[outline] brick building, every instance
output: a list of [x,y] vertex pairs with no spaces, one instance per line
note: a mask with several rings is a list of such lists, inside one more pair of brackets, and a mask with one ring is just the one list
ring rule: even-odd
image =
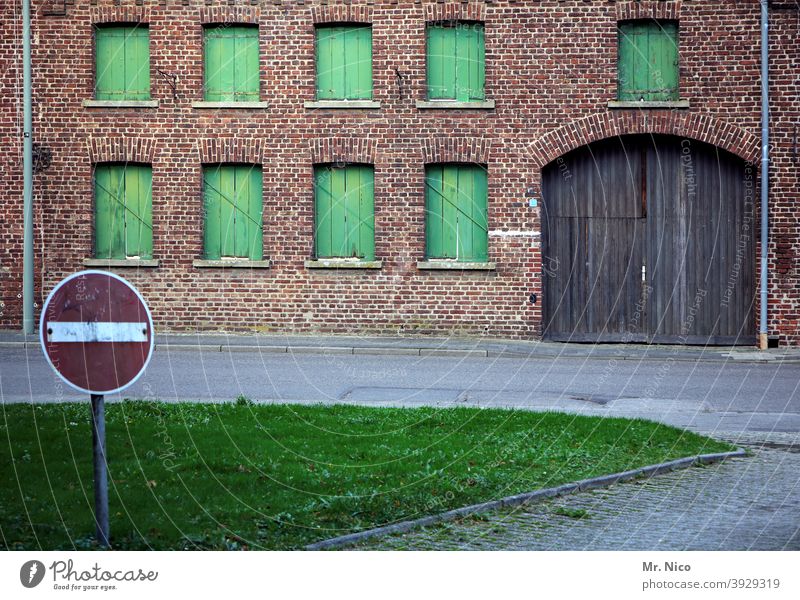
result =
[[[757,325],[760,121],[760,14],[757,0],[33,0],[33,47],[35,259],[37,307],[58,279],[83,268],[109,268],[133,282],[148,300],[159,330],[485,335],[520,338],[753,344]],[[800,122],[800,19],[795,2],[771,2],[771,145],[769,333],[786,345],[800,342],[798,126]],[[18,1],[2,1],[0,155],[0,327],[20,327],[22,278],[21,16]]]

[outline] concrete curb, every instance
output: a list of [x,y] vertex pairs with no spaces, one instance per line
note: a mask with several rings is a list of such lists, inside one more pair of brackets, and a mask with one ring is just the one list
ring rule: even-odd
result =
[[[784,356],[766,355],[761,359],[749,356],[742,358],[724,355],[682,356],[680,352],[665,354],[642,355],[634,354],[582,354],[576,351],[566,352],[504,349],[458,348],[405,347],[401,346],[336,346],[283,344],[279,345],[200,343],[156,343],[155,351],[174,351],[215,352],[279,354],[377,355],[396,356],[400,355],[426,357],[505,358],[539,360],[566,359],[584,360],[647,361],[663,362],[667,359],[678,362],[704,362],[734,364],[768,364],[783,365],[800,363],[800,356]],[[39,341],[0,341],[0,349],[39,349]]]
[[605,487],[638,478],[647,478],[672,471],[698,465],[703,465],[746,456],[746,451],[742,448],[731,452],[707,454],[688,457],[626,471],[566,484],[559,486],[515,495],[495,500],[459,508],[442,513],[332,538],[305,546],[304,550],[315,550],[335,549],[359,543],[372,538],[407,532],[414,529],[448,521],[473,514],[532,503],[569,494]]

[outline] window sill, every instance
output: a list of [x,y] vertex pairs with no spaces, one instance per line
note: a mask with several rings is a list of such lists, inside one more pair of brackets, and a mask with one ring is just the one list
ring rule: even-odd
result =
[[197,109],[268,109],[270,105],[268,102],[252,101],[196,101],[192,103],[192,108]]
[[469,101],[465,102],[452,100],[418,100],[415,105],[419,109],[460,109],[465,110],[474,109],[483,110],[495,108],[495,100],[473,101]]
[[336,258],[330,258],[328,259],[320,259],[306,260],[304,263],[305,267],[311,269],[378,269],[382,268],[382,261],[372,261]]
[[469,262],[450,260],[439,260],[433,259],[417,262],[417,268],[421,270],[452,270],[463,271],[467,270],[484,271],[496,270],[496,263],[492,262]]
[[318,101],[308,101],[304,102],[304,107],[307,109],[380,109],[381,103],[376,101],[368,100],[320,100]]
[[689,100],[679,100],[675,101],[608,101],[608,109],[686,109],[690,108],[690,104]]
[[155,259],[108,259],[88,258],[83,260],[83,265],[89,267],[93,267],[110,268],[114,267],[133,268],[155,268],[159,266],[159,260]]
[[226,268],[259,269],[265,269],[270,267],[270,260],[232,259],[223,259],[215,260],[197,259],[193,261],[194,268]]
[[159,104],[159,100],[83,100],[83,108],[158,108]]

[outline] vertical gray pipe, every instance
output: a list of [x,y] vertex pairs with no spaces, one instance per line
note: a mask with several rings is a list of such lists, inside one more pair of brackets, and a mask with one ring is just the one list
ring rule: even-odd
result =
[[109,548],[110,544],[108,500],[107,469],[104,396],[91,394],[92,419],[93,457],[93,469],[95,512],[96,538],[99,545],[104,548]]
[[761,67],[762,101],[761,111],[762,131],[761,186],[761,237],[760,292],[760,314],[759,347],[763,350],[768,348],[768,312],[767,308],[768,296],[768,253],[769,249],[768,226],[769,212],[768,208],[769,176],[769,42],[768,23],[769,19],[768,0],[761,0]]
[[34,266],[33,243],[33,168],[32,145],[31,54],[30,0],[23,0],[23,28],[22,32],[23,40],[23,180],[23,288],[22,292],[23,308],[23,333],[28,334],[34,334]]

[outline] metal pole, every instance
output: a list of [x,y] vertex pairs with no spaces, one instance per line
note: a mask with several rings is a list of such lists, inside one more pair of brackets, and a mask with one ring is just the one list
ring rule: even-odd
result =
[[769,19],[768,0],[760,0],[761,8],[761,68],[762,100],[761,112],[762,132],[761,185],[761,233],[760,292],[760,313],[759,346],[764,351],[768,346],[768,269],[769,233],[768,223],[769,215],[768,199],[769,185],[769,40],[768,25]]
[[23,144],[23,288],[22,292],[23,300],[23,333],[28,335],[34,333],[34,267],[33,244],[33,170],[32,147],[31,53],[30,0],[23,0]]
[[106,548],[110,548],[109,537],[109,524],[106,451],[105,436],[104,396],[91,394],[92,414],[93,454],[93,466],[96,536],[99,545]]

